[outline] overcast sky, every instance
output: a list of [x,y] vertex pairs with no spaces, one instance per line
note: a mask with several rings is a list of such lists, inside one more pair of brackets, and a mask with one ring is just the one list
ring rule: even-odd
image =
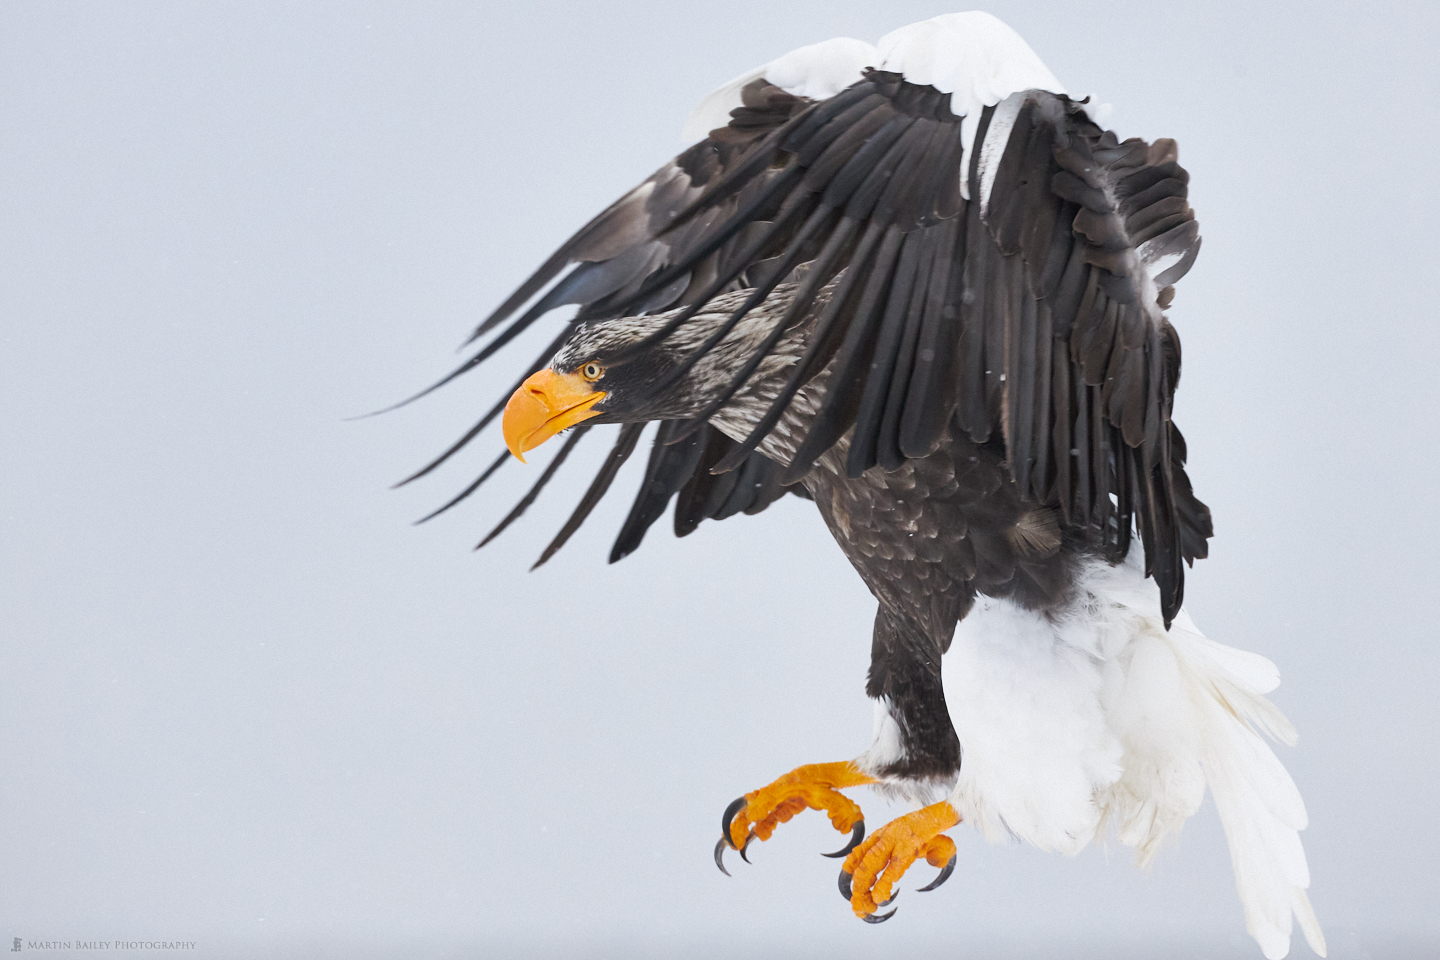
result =
[[[469,552],[538,471],[509,465],[475,501],[419,529],[409,524],[464,486],[499,450],[498,432],[425,482],[387,489],[450,442],[511,382],[532,348],[396,414],[346,423],[435,379],[473,325],[574,229],[676,152],[687,110],[715,86],[794,47],[843,34],[865,39],[954,8],[922,2],[374,3],[8,3],[0,18],[0,938],[195,940],[194,956],[475,957],[1251,957],[1222,834],[1209,801],[1147,875],[1118,847],[1068,859],[955,831],[961,863],[940,892],[905,896],[883,928],[858,924],[835,890],[834,834],[820,816],[801,817],[724,878],[709,857],[724,804],[801,763],[848,758],[866,747],[872,717],[863,693],[874,604],[809,505],[796,499],[674,539],[663,520],[634,557],[605,566],[635,473],[546,569],[525,571],[583,490],[594,449],[495,544]],[[1071,90],[1112,104],[1119,135],[1177,138],[1206,244],[1170,312],[1186,348],[1176,416],[1190,443],[1190,476],[1217,519],[1211,554],[1187,579],[1187,606],[1210,637],[1272,657],[1285,679],[1274,698],[1301,730],[1298,748],[1277,748],[1308,802],[1311,896],[1336,958],[1407,958],[1440,949],[1435,816],[1440,750],[1435,627],[1440,341],[1434,312],[1440,213],[1440,25],[1434,4],[1005,3],[988,7],[1017,29]],[[898,813],[859,791],[872,826]]]

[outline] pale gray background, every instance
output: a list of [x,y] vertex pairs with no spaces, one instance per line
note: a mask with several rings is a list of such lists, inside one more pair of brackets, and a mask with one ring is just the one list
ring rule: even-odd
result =
[[[401,397],[446,370],[464,333],[573,229],[675,152],[688,108],[716,85],[791,48],[839,34],[867,38],[953,8],[929,2],[608,4],[3,4],[0,22],[0,938],[193,938],[201,956],[1251,957],[1214,808],[1208,804],[1148,875],[1132,871],[1124,848],[1067,859],[958,834],[960,869],[940,893],[903,896],[897,920],[876,929],[855,922],[834,889],[836,837],[811,813],[725,879],[709,860],[724,803],[799,763],[848,757],[866,744],[871,716],[862,695],[873,604],[807,504],[793,500],[675,541],[662,521],[637,556],[610,568],[602,561],[626,504],[614,497],[549,568],[524,572],[588,480],[579,466],[494,546],[468,552],[537,470],[508,467],[476,502],[418,530],[408,522],[449,498],[499,446],[489,435],[453,469],[394,494],[386,486],[444,447],[515,374],[501,364],[402,412],[358,423],[343,419]],[[1120,135],[1178,138],[1206,244],[1172,311],[1187,352],[1176,414],[1190,441],[1193,480],[1217,518],[1211,557],[1189,578],[1188,605],[1210,636],[1272,656],[1286,680],[1275,697],[1302,732],[1298,749],[1279,748],[1308,801],[1312,897],[1336,958],[1422,956],[1437,948],[1437,661],[1434,626],[1437,459],[1437,18],[1435,4],[992,3],[1072,89],[1113,103]],[[874,824],[888,812],[861,792]]]

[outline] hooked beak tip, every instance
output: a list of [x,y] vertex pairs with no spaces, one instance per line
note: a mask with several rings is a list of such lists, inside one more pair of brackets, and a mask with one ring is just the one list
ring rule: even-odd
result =
[[607,395],[602,391],[594,390],[591,384],[575,374],[559,374],[546,368],[531,376],[516,390],[507,403],[502,421],[502,432],[508,449],[520,462],[525,463],[524,453],[540,445],[560,431],[599,414],[590,409]]

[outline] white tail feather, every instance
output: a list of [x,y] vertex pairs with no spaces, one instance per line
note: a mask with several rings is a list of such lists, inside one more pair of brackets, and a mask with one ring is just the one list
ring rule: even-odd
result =
[[[1184,612],[1165,632],[1153,585],[1143,580],[1133,554],[1129,562],[1102,572],[1103,581],[1128,580],[1123,589],[1111,593],[1144,622],[1132,625],[1131,645],[1141,647],[1163,637],[1179,670],[1194,727],[1196,754],[1177,750],[1172,760],[1187,755],[1200,763],[1225,831],[1248,930],[1269,960],[1288,955],[1293,913],[1314,952],[1324,957],[1325,942],[1308,900],[1309,871],[1298,833],[1308,822],[1298,788],[1259,732],[1293,746],[1297,733],[1281,712],[1262,695],[1279,685],[1279,672],[1269,659],[1211,641],[1203,636]],[[1155,817],[1151,831],[1137,845],[1137,860],[1147,860],[1170,825]],[[1169,790],[1153,792],[1151,803],[1162,802]],[[1127,843],[1126,824],[1121,820],[1120,838]],[[1139,833],[1131,815],[1131,836]]]
[[[1260,733],[1293,745],[1295,729],[1263,694],[1278,686],[1278,672],[1269,659],[1207,640],[1183,611],[1165,631],[1154,583],[1145,579],[1138,550],[1117,567],[1096,560],[1081,575],[1076,601],[1063,617],[1047,618],[1004,601],[983,599],[961,625],[944,665],[947,700],[965,754],[952,805],[991,840],[1006,831],[1039,846],[1071,853],[1113,829],[1119,841],[1136,849],[1136,865],[1144,867],[1199,807],[1208,782],[1224,828],[1248,929],[1269,960],[1286,956],[1295,919],[1315,953],[1325,956],[1325,942],[1306,895],[1310,875],[1298,834],[1308,820],[1298,789]],[[1089,790],[1057,789],[1087,781]]]

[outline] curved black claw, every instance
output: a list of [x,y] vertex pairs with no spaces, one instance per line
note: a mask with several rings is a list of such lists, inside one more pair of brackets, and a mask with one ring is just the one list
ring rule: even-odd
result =
[[865,825],[863,819],[856,822],[849,842],[840,850],[833,853],[827,853],[821,855],[828,858],[838,858],[845,857],[859,845],[863,840],[865,836]]
[[[726,848],[733,848],[733,844],[730,834],[730,825],[737,813],[745,807],[747,802],[746,798],[742,795],[728,805],[722,816],[722,835],[715,848],[714,856],[717,867],[727,876],[731,876],[723,864],[723,855]],[[753,833],[747,839],[745,844],[739,851],[742,858],[749,864],[748,858],[745,853]]]
[[952,856],[936,878],[929,884],[921,888],[918,888],[917,892],[928,892],[937,888],[941,885],[950,877],[954,870],[957,858],[956,856]]
[[[723,854],[726,849],[733,849],[733,845],[727,836],[722,836],[716,845],[714,853],[716,863],[722,873],[730,876],[723,862]],[[749,845],[754,836],[753,832],[747,838],[746,842],[738,851],[747,864],[751,863],[746,855]]]
[[[847,902],[851,901],[852,893],[853,875],[842,868],[838,881],[838,888]],[[881,915],[872,914],[862,918],[868,923],[881,923],[893,916],[896,911],[892,909],[889,913]],[[897,890],[889,899],[877,904],[877,907],[882,908],[894,902],[900,896]]]
[[715,862],[720,871],[727,876],[731,876],[723,863],[723,855],[725,850],[730,847],[730,840],[726,837],[722,837],[717,843],[714,852],[714,856]]
[[722,837],[728,838],[730,835],[730,826],[736,814],[747,805],[746,797],[742,795],[738,798],[729,804],[722,815]]

